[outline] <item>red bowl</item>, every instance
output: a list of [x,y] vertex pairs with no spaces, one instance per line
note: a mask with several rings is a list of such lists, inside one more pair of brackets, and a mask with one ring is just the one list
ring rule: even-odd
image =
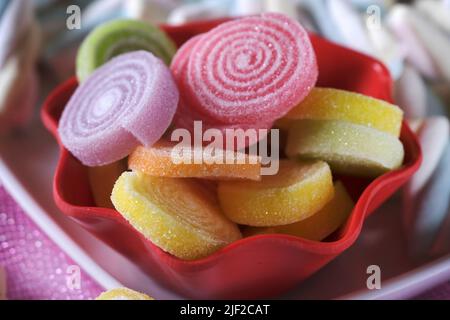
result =
[[[205,258],[192,261],[181,260],[163,251],[141,235],[115,210],[95,207],[88,180],[87,169],[62,146],[57,133],[58,120],[69,98],[77,87],[76,79],[72,78],[55,89],[45,101],[42,111],[42,121],[59,143],[61,152],[54,179],[54,200],[63,213],[69,216],[110,246],[130,259],[150,276],[166,286],[190,298],[218,299],[232,298],[236,299],[272,297],[287,291],[317,271],[352,245],[360,233],[364,219],[378,207],[412,176],[419,167],[421,160],[421,151],[416,138],[405,123],[402,128],[401,138],[406,154],[402,169],[388,173],[374,180],[338,177],[343,180],[356,202],[355,208],[344,226],[323,243],[286,235],[258,235],[237,241]],[[318,85],[344,89],[391,101],[392,80],[386,68],[379,61],[329,42],[315,35],[310,35],[317,54],[320,72]],[[176,27],[163,27],[178,45],[195,35],[207,31],[223,21],[216,20],[189,24]]]

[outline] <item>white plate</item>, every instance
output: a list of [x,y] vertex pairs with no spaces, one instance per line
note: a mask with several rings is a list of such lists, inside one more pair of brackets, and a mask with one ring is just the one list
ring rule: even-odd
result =
[[[158,299],[183,298],[159,286],[128,260],[105,245],[72,221],[61,214],[54,204],[52,193],[52,178],[58,155],[58,147],[52,137],[47,133],[38,119],[24,134],[0,138],[0,177],[8,191],[38,225],[56,243],[81,267],[101,285],[107,289],[122,285],[148,293]],[[398,196],[393,198],[367,220],[360,237],[355,245],[297,288],[282,298],[304,299],[319,298],[324,299],[333,298],[372,299],[409,298],[450,278],[450,255],[423,263],[415,263],[406,254],[406,245],[400,224],[400,202]],[[368,276],[366,270],[369,265],[377,265],[381,267],[382,290],[367,290],[366,283]]]

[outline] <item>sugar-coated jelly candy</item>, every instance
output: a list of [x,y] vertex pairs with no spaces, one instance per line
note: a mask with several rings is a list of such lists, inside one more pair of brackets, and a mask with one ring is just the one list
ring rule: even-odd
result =
[[115,288],[117,289],[112,289],[102,293],[95,299],[97,300],[154,300],[153,298],[145,294],[126,288]]
[[315,54],[307,33],[298,22],[283,15],[274,13],[266,13],[261,15],[244,18],[224,23],[213,29],[199,39],[192,49],[194,54],[190,55],[187,73],[187,93],[199,111],[220,122],[227,124],[236,124],[269,122],[281,117],[305,97],[316,83],[318,72]]
[[298,120],[289,130],[286,153],[289,157],[305,159],[316,159],[328,162],[332,169],[338,173],[361,176],[374,177],[400,167],[403,161],[404,153],[403,146],[399,139],[392,135],[375,129],[364,126],[343,121],[331,120]]
[[237,226],[223,215],[216,201],[204,186],[192,179],[181,179],[149,176],[138,172],[125,172],[119,178],[114,187],[111,198],[115,207],[132,226],[161,249],[179,258],[190,260],[204,257],[232,242],[241,238],[240,232]]
[[167,66],[150,52],[142,51],[137,51],[121,55],[113,59],[98,69],[84,82],[75,91],[65,108],[59,123],[59,133],[63,144],[70,152],[84,164],[88,166],[97,166],[109,164],[125,157],[135,148],[139,145],[151,146],[159,140],[169,126],[177,107],[179,94],[176,84]]
[[233,221],[240,224],[252,226],[278,226],[297,222],[306,219],[321,209],[332,199],[334,192],[331,170],[325,162],[319,161],[301,163],[287,160],[280,160],[279,172],[275,175],[263,176],[261,181],[257,182],[251,181],[231,181],[219,182],[218,191],[219,202],[225,214]]
[[[240,129],[244,130],[253,129],[257,130],[262,129],[270,129],[274,122],[266,120],[260,123],[238,124],[240,123],[225,124],[201,112],[195,108],[195,101],[193,101],[188,93],[189,89],[187,77],[187,72],[188,64],[192,49],[194,46],[204,35],[199,35],[190,39],[178,50],[173,59],[170,68],[180,90],[180,99],[177,111],[173,121],[175,128],[184,128],[194,133],[194,121],[202,121],[202,128],[203,132],[211,128],[220,130],[221,132],[225,134],[227,129]],[[259,141],[265,137],[258,134],[256,138]],[[248,141],[247,146],[255,143],[258,141]]]
[[[243,179],[260,180],[261,163],[259,157],[223,150],[215,150],[215,152],[207,152],[201,147],[193,147],[183,150],[179,150],[183,153],[176,152],[174,148],[176,143],[161,141],[149,148],[146,148],[141,146],[136,148],[130,156],[128,160],[129,168],[135,171],[139,171],[152,176],[173,177],[209,178],[210,179]],[[237,161],[239,156],[241,156],[241,162]]]
[[335,184],[335,193],[333,198],[320,210],[308,218],[292,224],[274,227],[249,227],[244,230],[244,235],[249,236],[261,234],[285,234],[292,235],[311,240],[320,241],[326,238],[340,227],[346,220],[350,214],[355,204],[340,181]]
[[127,169],[126,161],[120,160],[108,165],[95,167],[87,167],[88,174],[91,190],[95,203],[98,207],[109,208],[113,208],[111,200],[111,193],[114,185],[119,176]]
[[160,58],[168,65],[176,51],[176,47],[170,38],[161,30],[157,27],[143,21],[123,19],[125,20],[116,20],[105,23],[99,26],[88,35],[81,45],[77,55],[76,69],[78,80],[82,83],[96,69],[114,57],[127,52],[143,50],[151,52],[156,56]]
[[329,88],[314,88],[308,96],[298,105],[289,112],[280,122],[288,121],[288,123],[298,119],[327,120],[342,120],[371,127],[375,129],[380,130],[398,137],[400,134],[403,116],[402,110],[396,106],[386,102],[360,94],[347,91]]

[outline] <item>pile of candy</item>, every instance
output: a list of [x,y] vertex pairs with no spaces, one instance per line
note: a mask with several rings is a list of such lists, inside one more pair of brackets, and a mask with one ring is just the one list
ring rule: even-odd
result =
[[[115,21],[100,26],[89,35],[81,46],[77,61],[77,73],[80,84],[66,106],[59,124],[59,133],[64,146],[89,169],[92,191],[98,206],[113,206],[131,225],[164,251],[180,258],[189,260],[204,257],[246,235],[281,233],[322,241],[339,228],[346,220],[353,208],[353,202],[341,182],[333,180],[333,173],[373,178],[402,166],[404,152],[399,137],[403,113],[394,105],[355,93],[328,88],[315,88],[318,72],[315,54],[307,33],[298,22],[282,14],[268,13],[226,22],[206,33],[193,38],[176,51],[170,39],[156,27],[132,20]],[[190,133],[195,130],[194,121],[202,121],[204,128],[216,128],[219,133],[233,129],[268,129],[280,127],[287,137],[286,145],[279,146],[283,159],[275,159],[280,170],[274,175],[261,175],[262,160],[248,153],[251,144],[242,150],[232,149],[214,150],[232,158],[244,153],[244,163],[217,163],[208,158],[190,163],[178,163],[173,157],[174,143],[167,138],[178,128]],[[196,159],[198,145],[192,145],[190,157]],[[268,138],[260,134],[253,143]],[[127,156],[129,172],[123,161]]]

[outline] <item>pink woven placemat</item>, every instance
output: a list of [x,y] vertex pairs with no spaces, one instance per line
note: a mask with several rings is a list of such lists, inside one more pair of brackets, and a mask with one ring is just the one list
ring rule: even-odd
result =
[[[7,299],[93,299],[103,290],[94,280],[81,270],[79,276],[74,274],[80,269],[71,258],[60,249],[53,241],[48,238],[24,212],[5,190],[0,185],[0,266],[5,269],[7,277]],[[81,281],[74,282],[74,275]]]
[[[68,271],[75,263],[53,242],[44,234],[40,230],[3,188],[0,185],[0,265],[6,269],[7,275],[8,299],[91,299],[97,296],[103,290],[94,280],[81,270],[81,288],[77,289],[67,285]],[[450,299],[450,282],[447,282],[417,297],[417,299]]]

